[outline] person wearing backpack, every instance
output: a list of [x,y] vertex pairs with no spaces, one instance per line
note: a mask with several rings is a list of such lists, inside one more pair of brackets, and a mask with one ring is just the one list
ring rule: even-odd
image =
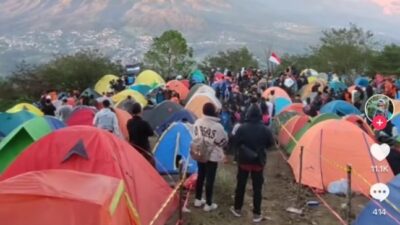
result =
[[[215,106],[211,103],[206,103],[203,107],[203,114],[205,115],[197,120],[194,125],[194,132],[193,143],[200,143],[201,146],[196,148],[206,148],[209,153],[206,160],[198,161],[198,176],[196,184],[196,198],[194,204],[195,207],[202,207],[204,204],[203,210],[207,212],[217,209],[218,205],[212,202],[214,183],[218,166],[218,162],[224,162],[225,156],[223,148],[228,142],[228,136],[220,122],[220,120]],[[205,190],[206,200],[202,199],[203,188],[205,182]],[[198,160],[194,156],[193,159]]]
[[251,175],[253,186],[253,222],[257,223],[262,221],[263,217],[261,212],[262,188],[264,181],[264,177],[263,173],[266,162],[266,150],[275,144],[271,131],[263,124],[261,111],[258,105],[253,103],[248,109],[246,116],[245,123],[241,125],[235,133],[233,145],[238,149],[237,158],[238,164],[237,181],[235,195],[234,206],[230,209],[233,215],[237,217],[241,217],[241,210],[243,206],[244,198],[248,176]]

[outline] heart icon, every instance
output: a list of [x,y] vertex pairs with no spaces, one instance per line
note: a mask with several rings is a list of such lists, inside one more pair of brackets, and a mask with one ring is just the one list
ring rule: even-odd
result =
[[390,148],[389,145],[385,144],[380,144],[382,145],[377,144],[373,144],[370,148],[370,151],[372,155],[375,159],[379,161],[383,161],[388,156],[390,152]]

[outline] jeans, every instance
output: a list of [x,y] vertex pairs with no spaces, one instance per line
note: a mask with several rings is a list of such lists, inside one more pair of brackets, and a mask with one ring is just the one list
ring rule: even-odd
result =
[[246,188],[247,180],[250,173],[251,177],[253,186],[253,207],[254,205],[253,213],[257,215],[261,215],[261,211],[262,191],[263,184],[264,182],[263,171],[257,172],[253,172],[242,170],[239,166],[238,170],[237,179],[237,184],[235,194],[235,201],[234,205],[235,209],[240,211],[243,205]]
[[210,162],[210,161],[206,163],[199,163],[198,161],[198,176],[196,184],[196,199],[201,200],[203,191],[204,181],[206,181],[206,188],[205,186],[206,192],[206,201],[207,205],[211,205],[212,203],[213,188],[217,170],[218,164],[217,162]]

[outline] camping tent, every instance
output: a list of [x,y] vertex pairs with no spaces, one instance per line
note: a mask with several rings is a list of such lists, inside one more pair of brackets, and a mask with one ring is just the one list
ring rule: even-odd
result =
[[[55,128],[54,121],[50,121],[43,117],[36,117],[24,123],[15,129],[7,136],[0,142],[0,175],[28,146],[42,137],[57,129],[62,128],[60,124],[56,126],[60,128]],[[61,125],[63,123],[60,121]]]
[[382,202],[373,199],[365,206],[363,210],[358,216],[356,220],[353,224],[354,225],[396,225],[400,224],[400,175],[397,175],[394,179],[387,184],[389,188],[390,192],[388,197]]
[[85,125],[89,126],[93,126],[93,120],[97,111],[95,108],[89,107],[76,107],[69,116],[66,121],[67,126]]
[[353,115],[350,115],[343,117],[343,120],[346,120],[356,125],[362,129],[365,132],[373,139],[375,139],[375,135],[373,131],[366,121],[361,117],[362,116],[351,114]]
[[199,70],[196,70],[189,76],[190,82],[199,84],[200,83],[205,83],[206,81],[205,75]]
[[271,96],[271,91],[274,91],[275,92],[274,96],[277,98],[280,97],[285,98],[289,100],[290,100],[290,96],[288,95],[286,91],[281,88],[277,87],[271,87],[267,89],[266,89],[263,94],[263,97],[266,98],[270,98]]
[[117,225],[123,224],[130,225],[139,224],[139,219],[130,206],[130,200],[126,192],[123,181],[117,178],[96,174],[92,174],[66,170],[44,170],[40,171],[29,172],[0,182],[0,220],[2,224],[23,225],[27,224],[34,225]]
[[105,75],[95,84],[95,88],[94,89],[97,93],[101,94],[109,92],[111,89],[110,82],[113,81],[117,81],[119,78],[117,76],[113,75]]
[[347,90],[347,85],[345,83],[338,81],[333,81],[329,82],[329,88],[334,90],[335,92],[339,92]]
[[143,114],[143,119],[147,121],[153,129],[154,130],[158,128],[161,124],[177,112],[183,109],[183,107],[171,101],[166,100],[168,101],[164,101],[156,106],[155,108],[149,110],[145,110]]
[[172,91],[174,91],[179,94],[180,99],[186,99],[187,96],[189,92],[189,89],[181,82],[177,80],[171,80],[166,84],[166,88]]
[[184,87],[188,87],[186,88],[190,89],[190,81],[186,79],[182,80],[178,80],[186,86]]
[[357,86],[363,87],[367,87],[369,84],[369,79],[366,77],[359,77],[355,80],[354,84]]
[[195,84],[190,90],[188,94],[186,99],[184,101],[185,106],[195,94],[200,93],[208,93],[214,95],[215,95],[215,90],[211,87],[207,85],[201,84]]
[[23,110],[15,113],[0,113],[0,132],[5,136],[6,136],[16,128],[25,122],[35,117],[36,117],[36,115],[29,112],[30,111]]
[[143,84],[138,84],[130,86],[130,89],[134,90],[140,93],[144,96],[145,96],[150,93],[152,89],[149,85]]
[[186,124],[178,122],[171,125],[162,135],[159,140],[154,149],[154,156],[156,160],[156,166],[157,170],[161,173],[179,173],[179,160],[182,159],[186,163],[188,163],[187,168],[187,173],[193,173],[197,172],[197,164],[190,156],[190,150],[192,139],[190,128]]
[[[302,100],[304,100],[311,96],[312,94],[312,89],[315,84],[316,86],[315,82],[314,83],[310,83],[306,85],[303,86],[298,92],[298,93],[301,97]],[[321,86],[318,89],[318,91],[322,92],[325,86],[326,86],[323,82],[319,81],[316,81]]]
[[[129,144],[109,132],[89,126],[72,126],[54,132],[34,143],[19,156],[0,178],[2,180],[27,172],[50,169],[67,169],[96,174],[100,174],[123,179],[126,185],[126,189],[132,200],[132,207],[136,209],[140,218],[141,224],[149,224],[153,218],[172,192],[170,187],[142,155]],[[176,209],[177,201],[173,198],[161,214],[155,225],[163,225]]]
[[101,95],[95,91],[95,90],[91,88],[88,88],[86,89],[82,92],[81,97],[83,96],[87,96],[89,97],[93,95],[94,99],[96,99],[100,97],[101,97]]
[[314,77],[318,76],[318,72],[316,70],[309,68],[310,69],[305,69],[301,71],[300,76],[308,76],[306,77],[312,76],[316,76]]
[[363,194],[369,196],[371,184],[388,182],[393,178],[393,174],[391,170],[386,173],[375,173],[371,171],[372,166],[377,166],[378,168],[389,167],[387,160],[379,161],[374,159],[370,153],[370,146],[375,143],[371,137],[355,125],[345,120],[328,120],[317,124],[308,130],[301,138],[296,145],[289,159],[289,163],[291,166],[297,182],[299,181],[299,172],[301,148],[304,148],[303,153],[302,184],[314,188],[321,190],[326,190],[331,183],[347,177],[346,166],[351,164],[354,174],[352,181],[352,190]]
[[286,112],[283,112],[277,115],[273,118],[273,123],[272,121],[271,128],[272,132],[276,135],[278,135],[280,130],[282,126],[283,125],[292,118],[296,115],[298,115],[298,113],[294,111],[290,111]]
[[132,117],[129,113],[124,110],[118,108],[114,108],[114,110],[118,120],[118,124],[122,134],[125,139],[125,140],[129,140],[129,133],[127,127],[128,122]]
[[321,108],[320,113],[331,113],[336,114],[340,116],[344,116],[352,114],[356,114],[358,115],[362,113],[353,105],[345,101],[341,100],[334,100],[336,101],[332,101],[326,104]]
[[275,113],[276,115],[282,112],[284,109],[292,104],[291,100],[283,97],[279,97],[277,98],[276,98],[274,102],[275,106]]
[[197,93],[199,94],[195,94],[190,100],[185,107],[185,108],[189,110],[193,113],[199,118],[203,115],[203,106],[207,103],[213,103],[217,109],[217,110],[221,110],[222,109],[222,105],[218,99],[214,95],[207,93]]
[[280,113],[294,111],[292,112],[296,112],[303,115],[305,114],[303,110],[304,106],[302,103],[294,103],[282,109]]
[[151,70],[145,70],[138,75],[135,81],[135,84],[144,84],[150,86],[151,88],[155,88],[161,85],[164,85],[165,83],[164,79],[157,73]]
[[20,103],[5,111],[8,113],[16,113],[21,111],[24,110],[28,111],[38,116],[42,116],[44,115],[42,111],[40,109],[33,105],[28,103]]
[[175,113],[156,127],[155,132],[159,135],[161,135],[171,124],[175,122],[179,122],[186,121],[187,123],[194,124],[197,118],[196,117],[191,111],[185,109],[181,109],[181,110]]
[[142,105],[142,107],[143,107],[147,106],[148,102],[144,96],[139,92],[131,89],[128,89],[121,92],[120,92],[113,96],[112,97],[113,102],[116,103],[117,108],[119,104],[120,103],[128,98],[128,96],[131,96],[133,100],[134,100]]
[[294,135],[298,132],[309,122],[310,118],[306,115],[296,115],[293,117],[287,122],[283,125],[279,132],[278,141],[280,145],[280,146],[285,147],[287,146],[292,138],[294,138]]

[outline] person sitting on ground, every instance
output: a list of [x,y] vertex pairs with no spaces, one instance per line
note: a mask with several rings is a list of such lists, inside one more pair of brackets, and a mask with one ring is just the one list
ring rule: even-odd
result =
[[62,100],[62,104],[58,110],[56,111],[56,115],[58,119],[64,122],[66,121],[72,112],[72,106],[69,105],[68,102],[67,98],[63,98]]
[[[225,155],[223,149],[228,142],[228,136],[220,122],[216,108],[212,103],[206,103],[203,107],[203,112],[204,116],[195,121],[194,128],[194,135],[193,140],[201,140],[207,143],[206,145],[210,147],[211,151],[210,157],[207,162],[197,162],[198,168],[198,176],[196,184],[196,192],[194,204],[195,207],[202,207],[204,204],[203,210],[207,212],[218,209],[218,205],[213,202],[213,193],[214,183],[218,166],[218,162],[221,162],[225,160]],[[205,189],[206,199],[202,200],[204,182],[206,181]]]
[[241,217],[241,210],[243,206],[245,192],[246,190],[247,179],[250,173],[253,183],[253,222],[257,223],[262,221],[263,217],[261,211],[262,193],[262,189],[264,181],[264,177],[263,173],[267,160],[266,150],[274,145],[274,140],[271,132],[262,122],[262,117],[260,109],[257,104],[252,104],[247,111],[245,123],[238,128],[233,139],[233,145],[238,151],[237,158],[238,164],[237,181],[234,202],[234,206],[229,210],[237,217]]
[[142,108],[139,103],[135,102],[132,106],[130,113],[131,113],[132,117],[127,124],[127,128],[129,135],[129,141],[131,145],[141,153],[144,158],[148,160],[149,163],[155,166],[155,162],[152,154],[149,139],[149,137],[154,136],[153,130],[148,122],[142,119],[141,115],[142,113]]
[[95,116],[93,121],[93,125],[98,128],[108,131],[114,134],[119,137],[122,137],[120,129],[118,124],[118,120],[116,115],[111,107],[111,104],[109,100],[105,100],[102,102],[103,108],[98,112],[97,112]]
[[50,98],[46,98],[45,103],[45,104],[42,109],[42,111],[44,114],[45,115],[51,116],[55,116],[55,113],[56,109],[54,105],[52,103]]

